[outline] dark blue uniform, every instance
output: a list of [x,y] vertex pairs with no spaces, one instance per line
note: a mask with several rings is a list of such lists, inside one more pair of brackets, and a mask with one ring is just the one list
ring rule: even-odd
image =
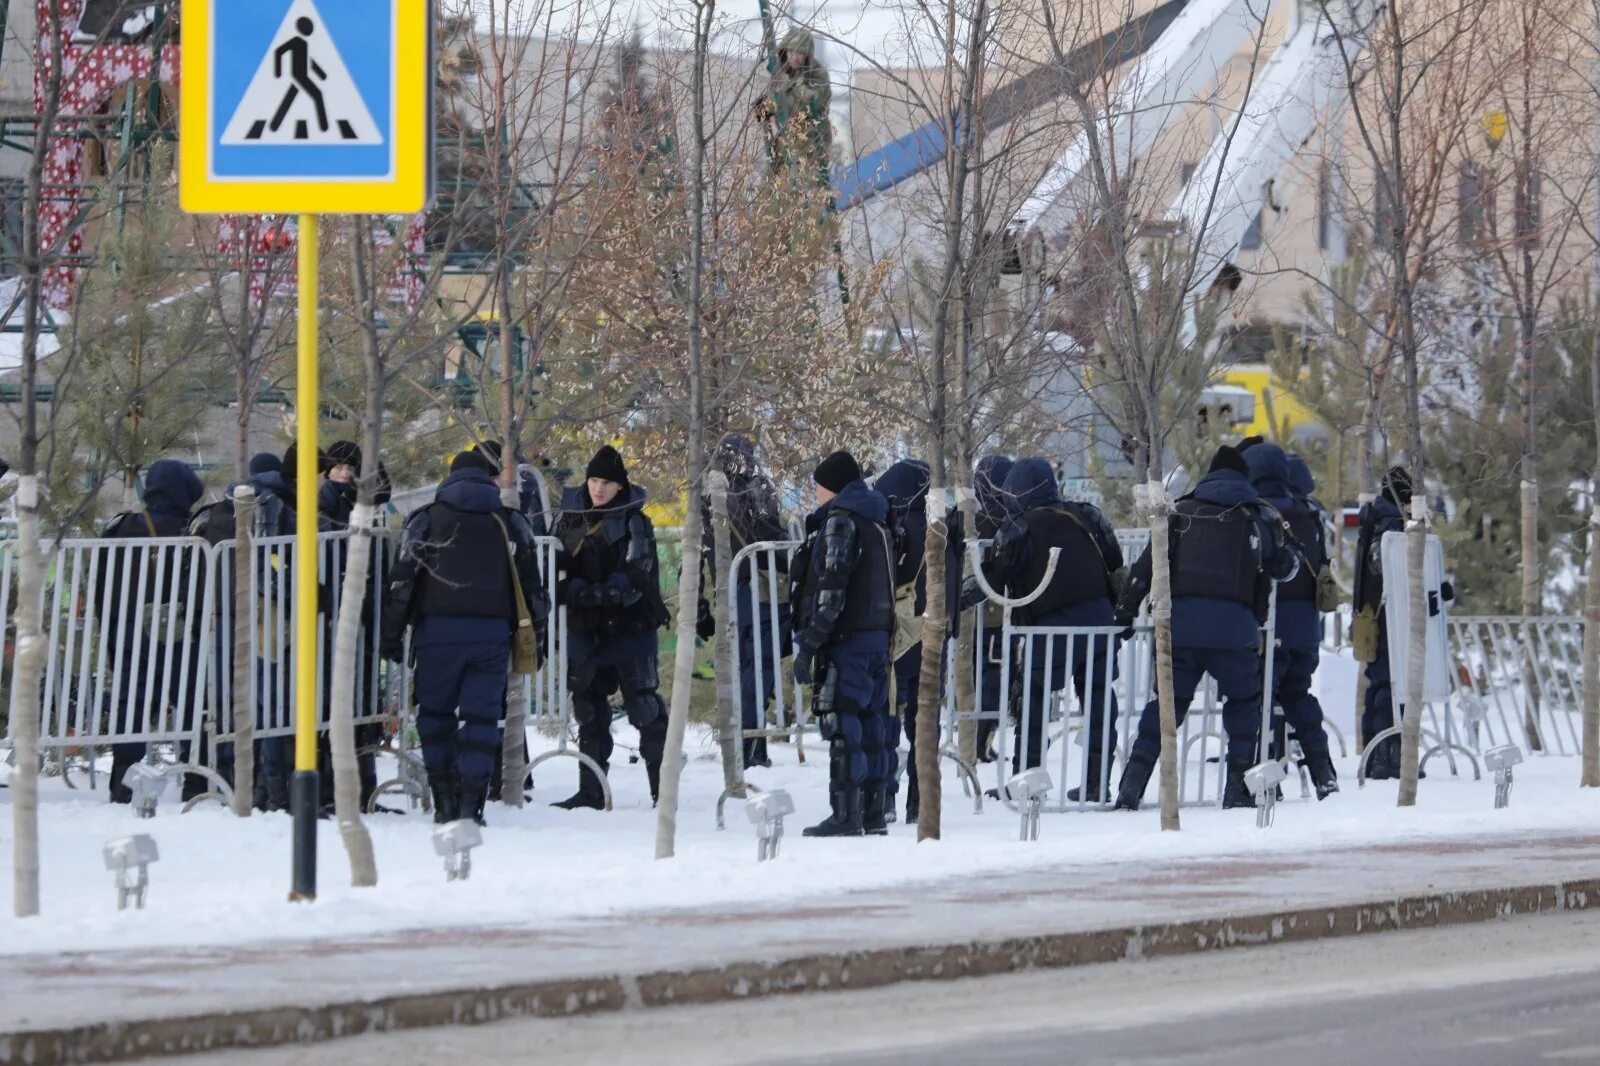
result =
[[[250,533],[255,540],[291,536],[295,533],[294,491],[282,475],[282,465],[276,456],[263,453],[251,458],[248,483],[254,495]],[[293,736],[257,739],[252,746],[254,756],[253,807],[266,811],[289,810],[289,777],[292,770]],[[286,637],[270,649],[262,641],[253,667],[256,678],[256,729],[266,728],[268,709],[279,701],[279,689],[292,687],[288,677],[291,650]],[[236,538],[235,494],[240,486],[233,486],[223,500],[196,513],[188,531],[213,545]],[[226,780],[233,781],[234,756],[232,742],[217,744],[217,770]],[[281,602],[283,595],[292,585],[292,571],[270,569],[261,576],[264,581],[278,583],[274,598]],[[218,626],[216,669],[220,673],[232,671],[233,646],[224,644],[223,628]],[[232,604],[218,604],[218,611],[232,613]],[[248,576],[236,571],[235,581]]]
[[[1411,501],[1411,482],[1404,469],[1394,468],[1385,477],[1381,496],[1362,507],[1354,576],[1354,609],[1358,614],[1364,609],[1376,612],[1378,638],[1375,658],[1364,667],[1368,684],[1362,716],[1362,735],[1366,743],[1395,724],[1380,543],[1387,532],[1404,532],[1405,521],[1403,510]],[[1401,740],[1397,737],[1387,742],[1375,752],[1369,763],[1369,777],[1376,779],[1395,778],[1399,773]]]
[[[1228,787],[1225,806],[1250,805],[1243,773],[1258,760],[1263,676],[1261,627],[1266,617],[1270,583],[1294,577],[1298,557],[1287,547],[1282,517],[1259,497],[1248,476],[1244,456],[1226,447],[1191,494],[1179,500],[1169,521],[1171,554],[1173,671],[1177,723],[1181,724],[1204,676],[1210,674],[1224,698],[1223,722],[1227,738]],[[1158,698],[1146,705],[1119,791],[1118,806],[1136,810],[1161,750]],[[1118,624],[1131,624],[1150,589],[1152,565],[1148,548],[1133,568],[1128,590],[1118,608]]]
[[[132,602],[123,602],[121,576],[110,562],[102,567],[95,614],[106,624],[114,625],[122,640],[121,691],[116,694],[116,730],[130,729],[146,700],[145,679],[155,675],[145,666],[154,649],[144,632],[142,619],[128,617],[138,601],[154,608],[185,595],[178,573],[170,574],[163,587],[157,587],[154,573],[145,574],[147,585],[142,596],[135,596]],[[108,539],[178,537],[185,535],[193,508],[205,492],[200,479],[188,465],[176,460],[159,460],[145,472],[144,511],[117,516],[101,534]],[[145,744],[118,744],[113,746],[113,763],[109,785],[110,799],[116,803],[131,803],[131,793],[122,783],[127,770],[143,757]],[[139,574],[130,574],[129,595],[134,596]],[[196,704],[200,699],[191,680],[187,688]]]
[[[979,761],[990,761],[993,757],[991,750],[1000,712],[1002,678],[1000,674],[1002,613],[1000,608],[980,597],[974,599],[982,620],[981,637],[974,641],[974,655],[978,662],[964,668],[976,668],[978,681],[976,697],[981,718],[978,726],[976,747]],[[981,540],[994,540],[1010,514],[1009,499],[1004,492],[1004,484],[1014,465],[1011,458],[1004,456],[984,456],[977,461],[974,474],[974,486],[977,505],[976,536]]]
[[1276,646],[1274,654],[1274,698],[1299,742],[1320,799],[1338,790],[1324,726],[1324,712],[1312,689],[1320,658],[1322,618],[1317,602],[1318,577],[1329,564],[1323,513],[1310,494],[1314,486],[1305,463],[1272,444],[1259,444],[1246,453],[1253,483],[1264,500],[1277,510],[1287,524],[1302,562],[1294,578],[1279,585],[1276,616]]
[[[781,600],[789,591],[788,558],[764,554],[754,568],[754,582],[750,563],[741,564],[732,592],[731,607],[738,646],[739,678],[739,709],[743,730],[752,731],[762,728],[766,705],[775,697],[778,685],[784,683],[778,666],[793,648],[789,604],[770,602],[775,591]],[[729,482],[728,496],[730,549],[734,557],[752,543],[788,541],[774,484],[759,468],[752,443],[738,436],[724,440],[717,460]],[[725,564],[717,558],[710,505],[708,500],[703,504],[703,563],[697,632],[704,641],[715,636],[715,623],[707,592],[712,585],[706,573],[717,574]],[[744,766],[770,766],[765,739],[754,738],[743,741]],[[775,615],[777,622],[776,634],[770,622]]]
[[413,513],[406,523],[400,555],[390,572],[383,616],[382,653],[392,661],[400,661],[405,628],[411,626],[417,727],[438,822],[469,818],[480,822],[494,768],[510,670],[512,634],[519,615],[511,572],[514,565],[535,627],[543,630],[546,609],[531,530],[519,512],[502,506],[499,489],[487,470],[458,460],[452,472],[440,486],[434,503]]
[[894,623],[892,549],[886,526],[888,507],[884,497],[858,480],[845,485],[837,497],[808,516],[806,540],[794,562],[792,599],[798,640],[795,663],[796,680],[813,686],[814,710],[822,735],[830,744],[830,798],[834,815],[820,826],[807,830],[807,835],[860,835],[864,817],[875,811],[880,822],[884,812],[881,782],[893,772],[889,732],[889,652]]
[[[659,776],[667,729],[667,709],[659,693],[657,630],[669,621],[659,586],[656,543],[652,524],[644,512],[646,492],[626,483],[608,507],[595,509],[585,486],[566,492],[553,534],[563,543],[562,567],[567,576],[561,597],[568,610],[568,687],[579,732],[579,750],[607,772],[613,749],[610,697],[620,692],[628,719],[640,734],[640,747],[653,801],[659,796]],[[598,778],[584,765],[577,794],[557,806],[603,808],[604,791]]]
[[[1024,598],[1043,585],[1052,549],[1060,549],[1059,561],[1051,579],[1037,599],[1012,613],[1016,625],[1046,627],[1110,627],[1114,621],[1113,575],[1124,566],[1115,531],[1097,508],[1087,503],[1062,501],[1051,465],[1040,457],[1016,462],[1003,487],[1016,510],[999,531],[985,571],[991,585],[1012,598]],[[1019,709],[1014,768],[1020,770],[1042,765],[1049,695],[1064,688],[1069,672],[1088,724],[1088,777],[1090,793],[1096,798],[1103,796],[1104,768],[1116,746],[1116,702],[1111,687],[1117,675],[1113,639],[1103,638],[1038,637],[1019,643],[1012,653],[1018,680]]]

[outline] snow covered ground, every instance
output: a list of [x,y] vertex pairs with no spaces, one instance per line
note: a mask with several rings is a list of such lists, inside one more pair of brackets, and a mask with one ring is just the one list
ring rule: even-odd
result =
[[[336,828],[322,823],[319,902],[309,908],[288,905],[290,819],[281,813],[238,820],[216,807],[181,815],[170,801],[153,821],[138,822],[127,807],[110,807],[101,792],[68,791],[57,778],[46,781],[42,806],[43,917],[21,923],[11,918],[9,793],[0,790],[0,954],[211,944],[333,935],[383,934],[430,926],[505,925],[547,928],[566,919],[682,907],[744,909],[824,898],[841,890],[896,889],[962,877],[1000,885],[1006,874],[1047,866],[1220,855],[1284,859],[1322,848],[1600,827],[1600,793],[1579,791],[1576,759],[1535,759],[1519,770],[1510,810],[1494,811],[1492,781],[1450,777],[1441,762],[1431,766],[1418,808],[1397,810],[1393,781],[1355,789],[1353,757],[1339,762],[1346,791],[1320,806],[1291,789],[1272,830],[1260,832],[1250,811],[1185,810],[1183,833],[1162,834],[1155,811],[1047,815],[1038,844],[1019,844],[1017,816],[992,802],[979,817],[947,774],[943,842],[917,845],[914,828],[897,824],[889,838],[811,842],[799,830],[826,814],[826,761],[813,744],[809,763],[798,766],[791,745],[773,745],[774,768],[749,772],[755,785],[787,788],[798,804],[779,860],[758,866],[754,833],[737,801],[729,803],[727,831],[714,828],[721,773],[710,737],[696,731],[691,736],[675,862],[654,861],[655,823],[642,766],[630,765],[620,744],[613,770],[618,809],[613,813],[553,811],[549,804],[570,794],[576,783],[576,762],[561,759],[540,768],[532,804],[520,811],[494,805],[469,883],[447,885],[431,845],[430,822],[421,815],[369,817],[381,875],[377,890],[353,891]],[[162,849],[146,911],[118,913],[100,850],[107,839],[149,831]],[[1323,695],[1347,719],[1353,663],[1332,660]],[[1518,883],[1516,867],[1507,866],[1506,884]],[[619,725],[621,745],[634,738]]]

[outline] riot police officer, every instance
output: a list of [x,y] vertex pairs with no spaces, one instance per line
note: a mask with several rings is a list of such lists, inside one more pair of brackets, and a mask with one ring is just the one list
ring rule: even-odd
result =
[[[659,779],[667,729],[667,709],[659,693],[657,630],[669,620],[660,589],[654,527],[644,512],[646,493],[631,483],[623,459],[614,447],[604,446],[586,467],[586,483],[566,492],[553,534],[562,544],[561,566],[567,577],[559,597],[568,609],[568,686],[579,731],[579,751],[607,773],[613,749],[610,697],[619,690],[629,722],[638,730],[652,801],[659,799]],[[604,809],[606,796],[601,781],[587,765],[581,765],[579,791],[555,806],[564,809]]]
[[[964,609],[976,604],[981,616],[973,620],[975,627],[981,619],[980,635],[974,642],[975,669],[978,680],[976,696],[981,714],[978,724],[976,743],[977,757],[980,762],[992,761],[995,756],[992,751],[1001,705],[1001,634],[1004,614],[999,606],[988,601],[974,586],[973,594],[963,599]],[[1014,464],[1013,458],[1001,455],[988,455],[977,460],[974,472],[974,490],[977,506],[975,529],[977,539],[993,541],[1010,514],[1010,501],[1003,489]]]
[[[990,584],[1011,598],[1024,598],[1043,585],[1052,549],[1061,549],[1057,565],[1041,596],[1013,614],[1018,625],[1046,627],[1110,627],[1113,621],[1116,576],[1124,564],[1113,527],[1092,503],[1063,501],[1050,463],[1041,457],[1017,461],[1003,487],[1015,510],[997,534],[986,571]],[[1116,747],[1116,700],[1110,686],[1115,679],[1114,641],[1105,637],[1033,637],[1026,656],[1020,648],[1012,654],[1018,670],[1028,663],[1028,675],[1018,680],[1025,688],[1026,730],[1019,719],[1014,767],[1019,771],[1042,764],[1048,696],[1064,686],[1069,668],[1088,723],[1086,780],[1091,800],[1104,798],[1110,777],[1109,764]],[[1081,793],[1074,787],[1068,797],[1076,801]]]
[[439,824],[469,818],[481,824],[493,770],[511,663],[512,635],[522,612],[514,598],[519,581],[528,615],[539,630],[545,623],[546,609],[531,530],[520,512],[502,506],[491,463],[477,451],[458,453],[432,504],[415,511],[406,521],[400,557],[390,571],[383,607],[381,654],[393,663],[402,661],[404,629],[411,626],[417,720],[425,767]]
[[[109,550],[100,571],[96,610],[101,623],[121,646],[115,653],[121,661],[116,725],[119,732],[137,729],[141,706],[152,705],[152,714],[161,713],[155,699],[146,700],[148,687],[160,685],[149,659],[160,658],[145,629],[145,619],[132,613],[142,607],[157,608],[185,595],[178,573],[171,573],[158,585],[155,561],[137,565],[132,555]],[[170,538],[184,536],[192,510],[204,494],[203,484],[193,469],[180,460],[164,459],[151,464],[144,476],[143,509],[115,516],[101,532],[104,539]],[[132,793],[122,782],[128,770],[144,756],[146,744],[115,744],[108,792],[112,803],[132,803]],[[186,777],[185,788],[191,792],[203,780]],[[196,690],[192,678],[185,687],[191,693]],[[181,687],[175,682],[167,688],[174,693]],[[136,587],[141,580],[146,584],[142,592]]]
[[[1373,646],[1373,639],[1355,641],[1357,655],[1365,660],[1365,671],[1368,684],[1362,718],[1362,734],[1368,744],[1378,734],[1394,726],[1395,720],[1388,641],[1381,545],[1385,533],[1404,531],[1406,511],[1412,502],[1413,486],[1410,474],[1397,465],[1384,474],[1380,496],[1361,508],[1354,578],[1354,607],[1358,625],[1365,626],[1375,639],[1375,646],[1362,647],[1363,642]],[[1377,748],[1368,762],[1367,778],[1377,780],[1399,778],[1402,740],[1395,736]]]
[[815,470],[818,507],[806,520],[806,539],[792,565],[792,600],[798,637],[794,668],[797,683],[813,686],[813,706],[822,736],[829,742],[831,816],[803,832],[806,836],[829,837],[887,833],[885,794],[876,784],[886,778],[890,765],[887,751],[890,640],[894,622],[893,550],[885,524],[889,510],[885,498],[865,485],[858,462],[846,451],[828,456]]
[[1318,604],[1318,585],[1329,562],[1322,511],[1310,496],[1313,487],[1309,469],[1274,444],[1262,443],[1246,452],[1252,482],[1263,500],[1276,509],[1287,524],[1302,563],[1293,579],[1279,585],[1276,618],[1276,646],[1274,654],[1274,696],[1289,726],[1294,729],[1319,801],[1340,790],[1323,724],[1323,711],[1311,687],[1320,662],[1322,619]]
[[[780,682],[780,660],[792,646],[788,602],[770,603],[775,597],[781,601],[788,591],[788,559],[781,553],[763,553],[750,565],[741,563],[731,594],[731,610],[739,654],[739,704],[742,729],[748,732],[761,730],[767,701],[773,700]],[[729,546],[735,559],[749,544],[787,540],[776,489],[757,461],[754,445],[744,437],[730,436],[719,447],[717,463],[728,479]],[[704,641],[715,637],[715,619],[709,597],[719,571],[732,562],[717,560],[709,497],[702,502],[703,538],[701,586],[696,634]],[[742,743],[744,767],[771,767],[766,739],[748,736]]]
[[[1189,494],[1178,501],[1169,519],[1172,608],[1172,674],[1178,724],[1182,723],[1204,674],[1210,674],[1225,699],[1223,720],[1228,739],[1225,808],[1254,806],[1244,775],[1257,762],[1263,689],[1262,636],[1271,582],[1292,579],[1299,561],[1287,545],[1283,520],[1259,495],[1249,479],[1249,465],[1236,448],[1220,447],[1207,473]],[[1137,811],[1161,749],[1159,699],[1153,699],[1145,708],[1117,797],[1117,808]],[[1130,627],[1151,587],[1152,566],[1149,548],[1135,565],[1117,613],[1117,624]]]

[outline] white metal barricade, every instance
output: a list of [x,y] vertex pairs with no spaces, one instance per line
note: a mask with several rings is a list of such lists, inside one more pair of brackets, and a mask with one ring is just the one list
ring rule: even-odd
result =
[[[1514,742],[1530,754],[1566,756],[1581,753],[1583,621],[1573,617],[1483,617],[1452,617],[1450,621],[1453,699],[1462,716],[1461,735],[1473,750]],[[1397,688],[1405,682],[1395,678]]]
[[544,732],[554,732],[558,746],[529,761],[526,773],[530,774],[543,763],[556,759],[573,758],[585,766],[600,780],[607,811],[613,807],[610,779],[598,764],[571,745],[571,702],[568,691],[568,614],[565,606],[557,603],[557,594],[563,575],[560,566],[561,542],[553,537],[539,537],[536,541],[538,564],[549,609],[539,673],[532,678],[526,678],[512,691],[524,702],[527,721]]
[[[742,618],[751,626],[750,646],[756,659],[753,672],[757,717],[761,724],[754,729],[740,728],[741,739],[791,739],[799,746],[810,709],[803,706],[800,688],[784,668],[784,662],[792,653],[787,607],[788,585],[787,568],[800,544],[794,541],[752,543],[736,554],[727,572],[733,597],[731,622],[738,630]],[[737,631],[730,635],[736,700],[742,704],[743,641]],[[772,665],[770,692],[765,665]],[[743,759],[743,744],[738,745]]]
[[[59,749],[100,745],[190,741],[196,734],[209,662],[205,653],[211,588],[204,578],[207,547],[203,542],[175,539],[68,540],[46,545],[46,582],[38,609],[47,650],[40,684],[42,749]],[[16,600],[16,558],[13,544],[0,547],[0,603],[5,609],[5,656],[1,680],[8,709],[14,705],[16,616],[23,607]]]

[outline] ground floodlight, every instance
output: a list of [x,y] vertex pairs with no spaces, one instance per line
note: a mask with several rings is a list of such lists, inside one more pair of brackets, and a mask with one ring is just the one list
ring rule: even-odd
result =
[[1257,810],[1257,828],[1269,828],[1273,823],[1279,786],[1289,777],[1290,771],[1283,762],[1274,760],[1253,767],[1245,772],[1245,784],[1255,799]]
[[1496,786],[1495,805],[1496,809],[1502,809],[1509,806],[1509,799],[1513,783],[1513,768],[1523,762],[1523,755],[1521,749],[1512,743],[1490,749],[1483,753],[1484,766],[1493,772]]
[[755,825],[758,837],[758,862],[764,862],[777,857],[783,834],[783,821],[785,817],[794,813],[796,809],[790,794],[786,790],[776,789],[753,795],[746,803],[746,813],[751,823]]
[[114,873],[118,896],[118,910],[125,910],[131,898],[135,903],[136,909],[144,908],[149,879],[148,872],[149,865],[159,860],[159,849],[154,839],[145,833],[112,840],[104,846],[103,855],[106,869]]
[[1015,774],[1007,784],[1007,795],[1020,806],[1022,819],[1019,839],[1023,841],[1037,841],[1039,836],[1039,819],[1044,802],[1053,786],[1053,782],[1048,772],[1042,767],[1034,767]]
[[437,827],[433,832],[433,843],[436,854],[445,860],[444,865],[448,882],[469,879],[471,871],[471,851],[482,844],[482,830],[474,820],[462,819]]
[[123,783],[132,793],[135,812],[138,817],[144,819],[154,818],[160,800],[168,788],[169,778],[164,770],[143,762],[132,765],[125,773]]

